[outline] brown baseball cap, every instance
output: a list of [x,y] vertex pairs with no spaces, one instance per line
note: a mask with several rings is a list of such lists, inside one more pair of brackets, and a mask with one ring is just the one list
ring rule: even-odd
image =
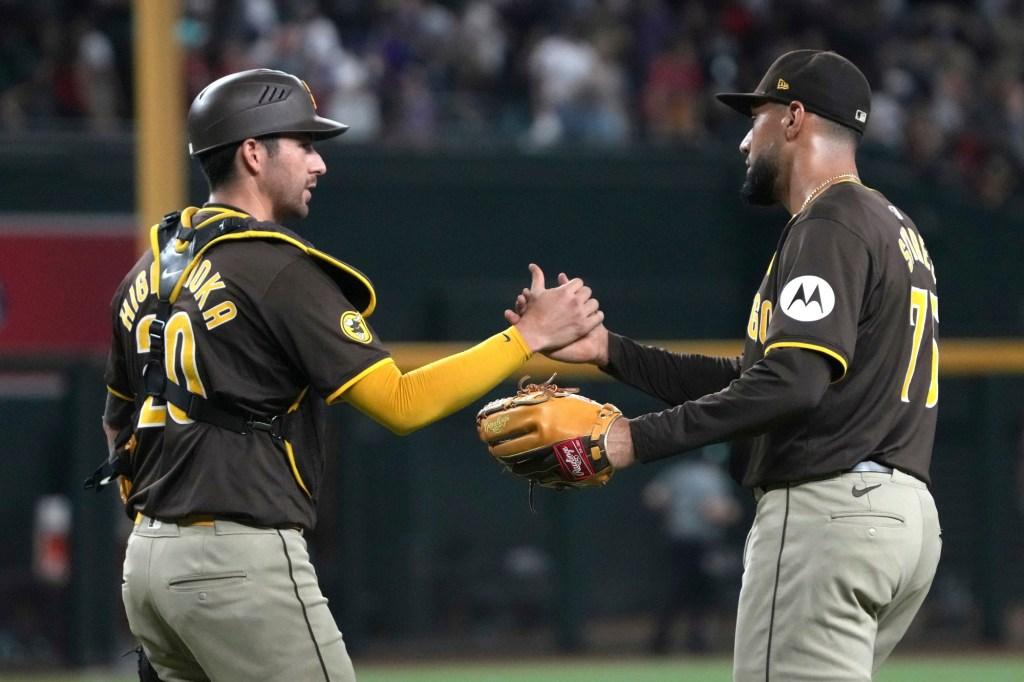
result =
[[863,134],[867,126],[871,104],[871,89],[863,73],[851,62],[835,52],[805,49],[792,51],[782,55],[772,64],[754,92],[750,93],[722,93],[716,95],[717,99],[746,116],[750,116],[752,108],[764,102],[790,103],[797,100],[809,111],[849,127]]

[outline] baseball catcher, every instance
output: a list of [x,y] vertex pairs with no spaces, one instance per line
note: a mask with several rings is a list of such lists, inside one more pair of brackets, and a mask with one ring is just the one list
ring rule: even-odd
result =
[[528,479],[531,484],[556,489],[601,487],[606,484],[615,470],[607,458],[605,446],[606,435],[612,423],[622,415],[618,408],[610,404],[602,404],[580,395],[577,388],[561,388],[553,383],[554,375],[544,383],[524,385],[529,376],[520,379],[517,395],[489,402],[477,414],[478,437],[487,445],[491,455],[515,475]]

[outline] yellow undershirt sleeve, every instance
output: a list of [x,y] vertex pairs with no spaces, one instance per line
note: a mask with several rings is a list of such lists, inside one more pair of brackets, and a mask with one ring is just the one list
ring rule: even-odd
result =
[[512,326],[504,332],[497,334],[467,350],[441,359],[403,374],[391,359],[377,365],[340,394],[332,395],[329,402],[344,400],[393,432],[404,435],[460,410],[480,398],[528,360],[532,355],[516,328]]

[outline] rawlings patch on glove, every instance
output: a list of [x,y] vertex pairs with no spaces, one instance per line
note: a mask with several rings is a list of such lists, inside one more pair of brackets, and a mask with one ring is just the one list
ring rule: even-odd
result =
[[492,401],[484,406],[477,414],[477,428],[480,439],[487,445],[491,455],[512,473],[539,485],[554,489],[600,487],[606,484],[615,470],[608,460],[605,447],[606,435],[611,424],[622,415],[620,410],[611,404],[602,404],[580,395],[577,388],[561,388],[553,383],[553,376],[545,383],[524,385],[527,377],[522,377],[517,395]]

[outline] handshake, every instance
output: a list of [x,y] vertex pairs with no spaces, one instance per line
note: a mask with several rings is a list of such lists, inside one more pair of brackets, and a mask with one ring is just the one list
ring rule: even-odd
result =
[[[490,402],[479,411],[476,419],[478,434],[493,457],[514,474],[541,486],[556,489],[598,487],[605,485],[615,470],[632,464],[633,453],[628,424],[617,407],[578,395],[578,389],[557,387],[553,376],[545,383],[524,385],[528,377],[523,377],[516,395]],[[518,295],[512,309],[505,310],[505,319],[516,327],[531,350],[563,362],[606,365],[608,361],[608,333],[603,324],[604,315],[590,289],[579,279],[570,279],[564,274],[559,274],[557,287],[546,289],[544,274],[536,264],[530,264],[531,286]]]
[[607,330],[603,327],[604,313],[600,310],[598,301],[592,297],[592,290],[578,278],[570,279],[563,273],[558,275],[558,287],[545,288],[545,275],[539,266],[531,263],[529,267],[532,279],[530,288],[524,288],[515,300],[514,309],[505,310],[505,319],[515,326],[531,351],[543,353],[553,359],[576,363],[607,364]]

